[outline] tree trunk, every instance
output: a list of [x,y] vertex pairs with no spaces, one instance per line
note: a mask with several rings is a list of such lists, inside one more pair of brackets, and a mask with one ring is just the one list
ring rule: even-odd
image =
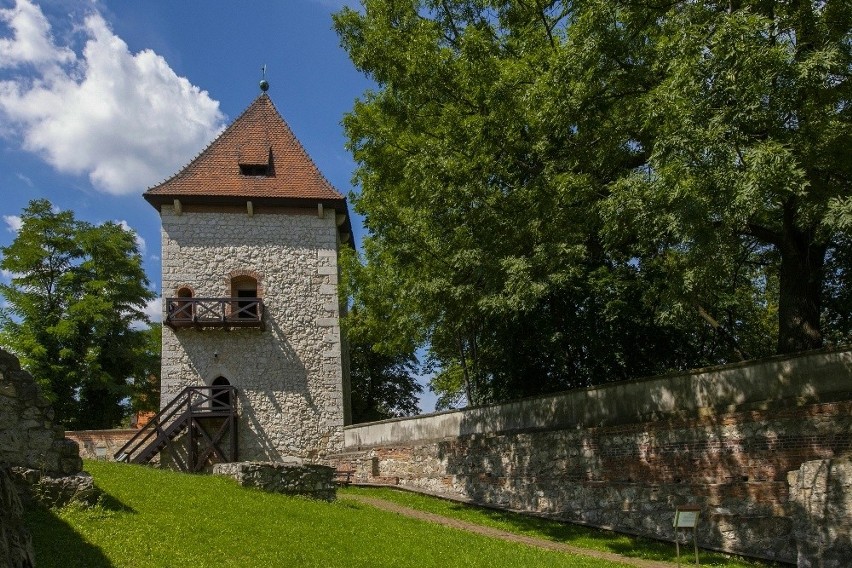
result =
[[823,271],[827,247],[823,244],[814,244],[813,231],[802,231],[789,225],[778,246],[781,256],[780,269],[778,353],[792,353],[821,347],[823,339],[820,326],[821,296],[824,276]]

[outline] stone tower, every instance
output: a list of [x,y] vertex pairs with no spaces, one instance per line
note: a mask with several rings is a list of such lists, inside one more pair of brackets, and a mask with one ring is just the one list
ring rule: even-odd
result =
[[338,277],[338,250],[352,239],[345,198],[328,183],[264,92],[216,139],[180,172],[143,195],[160,213],[162,225],[162,289],[165,312],[163,334],[161,405],[165,406],[187,387],[229,385],[236,391],[237,460],[275,461],[292,456],[315,460],[342,447],[344,424],[349,422],[348,362],[339,324]]

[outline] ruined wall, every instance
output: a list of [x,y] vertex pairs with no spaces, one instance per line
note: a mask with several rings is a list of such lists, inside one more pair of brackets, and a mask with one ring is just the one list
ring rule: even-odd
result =
[[317,464],[304,464],[297,458],[291,458],[284,462],[244,462],[218,463],[213,466],[213,475],[232,477],[240,486],[255,488],[266,492],[299,495],[333,502],[336,497],[335,469],[331,467]]
[[335,457],[338,468],[356,469],[356,481],[389,483],[454,498],[671,540],[674,507],[693,503],[702,509],[697,539],[702,546],[795,563],[797,552],[787,474],[809,460],[832,459],[852,450],[852,351],[814,353],[587,389],[494,406],[346,428],[346,450]]
[[344,419],[343,372],[337,291],[337,226],[333,211],[319,217],[316,211],[264,213],[186,212],[178,216],[170,206],[161,207],[163,292],[167,296],[174,295],[179,287],[189,286],[198,298],[230,297],[229,276],[237,272],[255,275],[265,307],[266,330],[163,329],[162,405],[166,406],[185,386],[209,384],[220,375],[238,389],[238,451],[240,460],[276,461],[291,455],[311,460],[342,448]]
[[41,396],[34,380],[27,372],[22,370],[16,357],[0,349],[0,465],[24,467],[40,471],[49,475],[60,475],[74,474],[82,470],[82,463],[76,444],[65,439],[63,427],[53,424],[54,413],[48,401]]
[[[22,370],[16,357],[0,349],[0,565],[15,568],[28,568],[35,565],[31,539],[22,522],[23,509],[20,497],[28,497],[31,489],[52,488],[55,480],[77,479],[64,476],[78,473],[83,468],[76,444],[64,438],[64,430],[53,423],[54,414],[50,405],[39,393],[36,383],[30,374]],[[57,493],[57,503],[65,497]]]

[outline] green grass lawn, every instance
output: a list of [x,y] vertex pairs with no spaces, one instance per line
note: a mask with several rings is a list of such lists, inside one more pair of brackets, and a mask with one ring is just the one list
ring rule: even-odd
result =
[[87,461],[86,466],[105,495],[100,505],[90,510],[72,506],[53,511],[38,509],[27,512],[26,522],[32,533],[38,567],[204,567],[208,566],[271,567],[441,567],[547,567],[612,568],[618,564],[514,544],[407,518],[345,500],[329,503],[265,493],[240,487],[230,479],[182,474],[133,465]]
[[[35,509],[27,512],[26,521],[32,533],[38,567],[150,567],[207,566],[280,567],[461,567],[546,567],[611,568],[620,564],[506,542],[408,518],[344,499],[331,503],[291,497],[242,488],[230,479],[177,473],[139,466],[101,462],[86,462],[86,467],[105,494],[98,506],[88,509],[73,505],[57,510]],[[587,548],[643,558],[674,561],[674,545],[515,514],[469,506],[421,495],[382,488],[348,488],[340,492],[383,498],[408,507],[495,528]],[[739,568],[758,565],[702,551],[701,566]]]
[[[551,540],[583,548],[611,552],[626,556],[655,560],[676,562],[676,553],[674,544],[647,539],[519,514],[473,506],[414,493],[387,488],[365,488],[351,487],[341,491],[383,499],[415,509],[486,526],[497,528],[508,532]],[[750,561],[704,550],[699,550],[700,565],[730,568],[747,568],[772,566],[773,564]],[[681,549],[681,563],[695,565],[691,542],[689,547]]]

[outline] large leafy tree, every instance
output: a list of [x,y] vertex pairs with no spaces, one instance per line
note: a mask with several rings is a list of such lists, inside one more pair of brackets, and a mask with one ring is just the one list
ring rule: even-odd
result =
[[[638,84],[641,89],[637,144],[646,156],[645,168],[614,183],[606,205],[613,218],[653,244],[665,243],[667,253],[681,258],[682,268],[676,283],[692,295],[695,281],[714,281],[709,273],[735,270],[731,252],[750,248],[752,261],[764,263],[777,280],[777,352],[789,352],[818,347],[823,343],[822,306],[830,289],[825,286],[827,254],[841,242],[844,228],[835,215],[852,191],[852,81],[852,6],[848,2],[756,1],[680,3],[657,9],[637,9],[627,2],[610,10],[606,25],[594,20],[606,11],[593,9],[584,15],[592,38],[599,40],[615,36],[619,44],[632,34],[647,46],[642,63],[650,78]],[[606,81],[612,72],[596,66],[599,79]],[[637,218],[651,222],[630,223]]]
[[6,304],[0,315],[0,340],[17,355],[36,379],[47,397],[52,401],[58,420],[69,428],[110,428],[120,423],[126,411],[126,401],[131,395],[131,377],[142,374],[146,340],[144,332],[134,329],[134,322],[145,322],[144,305],[154,296],[149,290],[133,234],[114,222],[95,225],[77,220],[70,211],[55,211],[47,200],[35,200],[21,213],[22,225],[13,243],[1,249],[0,267],[12,273],[11,283],[0,285]]
[[371,234],[364,248],[368,277],[393,284],[376,308],[385,328],[430,345],[439,390],[477,403],[648,373],[820,346],[824,327],[844,320],[831,316],[846,268],[842,243],[850,228],[850,6],[846,3],[774,2],[669,2],[474,0],[365,0],[363,12],[343,9],[334,23],[355,65],[374,79],[379,89],[366,94],[344,120],[362,191],[354,200]]

